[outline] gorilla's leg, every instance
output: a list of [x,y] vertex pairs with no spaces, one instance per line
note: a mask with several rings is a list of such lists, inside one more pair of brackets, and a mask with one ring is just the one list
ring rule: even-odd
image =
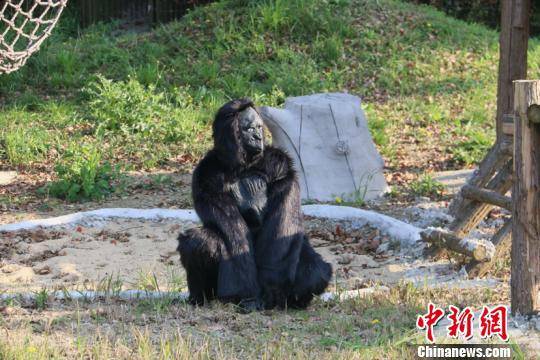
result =
[[193,228],[181,234],[178,239],[179,243],[178,248],[180,255],[182,264],[186,270],[188,286],[190,294],[190,302],[201,306],[205,301],[209,301],[215,298],[217,290],[218,268],[224,249],[222,239],[212,230],[205,228]]
[[332,275],[332,268],[330,264],[324,261],[320,255],[311,246],[307,237],[304,237],[302,248],[300,253],[298,265],[295,278],[295,283],[289,296],[287,302],[287,306],[291,308],[306,308],[309,304],[315,295],[319,295],[325,290],[328,285]]

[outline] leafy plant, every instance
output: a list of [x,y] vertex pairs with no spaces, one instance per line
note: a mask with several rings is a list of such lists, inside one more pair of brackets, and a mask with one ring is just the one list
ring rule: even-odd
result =
[[40,310],[44,310],[47,306],[48,299],[49,295],[47,289],[43,288],[43,289],[35,293],[35,304],[37,309]]
[[52,196],[72,201],[87,200],[98,200],[112,193],[115,189],[115,184],[121,177],[120,167],[118,165],[114,167],[107,161],[102,161],[102,155],[96,146],[89,145],[84,145],[80,147],[69,149],[62,160],[55,167],[55,172],[58,179],[45,187],[43,190]]
[[120,131],[126,134],[140,133],[147,136],[158,130],[160,123],[156,118],[165,113],[165,98],[163,93],[156,92],[154,85],[150,85],[146,88],[140,84],[138,80],[131,78],[126,81],[115,82],[100,76],[97,81],[91,84],[86,91],[90,95],[89,110],[97,125],[97,132],[100,136],[105,131]]
[[414,181],[410,185],[410,189],[413,194],[417,196],[424,196],[432,198],[436,198],[442,196],[445,189],[445,185],[437,181],[430,175],[426,174],[419,179]]
[[115,274],[110,274],[100,279],[97,285],[97,291],[103,292],[106,297],[118,296],[124,285],[123,281],[119,274],[113,275]]
[[166,94],[156,90],[154,85],[142,86],[137,79],[130,78],[126,81],[114,81],[100,77],[85,91],[90,97],[88,108],[95,123],[95,133],[98,138],[104,137],[116,147],[121,147],[129,158],[135,157],[141,159],[146,168],[151,168],[160,164],[172,154],[170,148],[164,145],[174,144],[183,148],[191,153],[203,152],[201,148],[205,145],[204,141],[200,141],[200,135],[205,129],[204,113],[201,112],[200,103],[206,95],[204,90],[194,91],[188,86],[175,87]]
[[314,45],[314,51],[316,55],[321,61],[326,63],[331,64],[337,61],[342,56],[344,51],[341,37],[335,35],[325,38],[317,39]]
[[375,175],[375,171],[370,171],[365,174],[358,179],[357,180],[357,189],[350,193],[343,193],[339,196],[334,197],[334,201],[338,204],[342,204],[351,206],[362,207],[365,203],[365,199],[368,193],[369,189],[369,185]]
[[466,133],[467,139],[460,141],[451,148],[451,151],[456,161],[469,165],[469,164],[473,164],[481,160],[486,154],[493,142],[491,136],[485,131],[471,130]]

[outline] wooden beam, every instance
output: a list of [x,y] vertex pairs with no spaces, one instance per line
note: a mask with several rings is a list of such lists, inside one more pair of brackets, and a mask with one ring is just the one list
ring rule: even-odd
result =
[[540,301],[539,297],[540,285],[540,125],[529,120],[528,116],[531,106],[540,104],[540,80],[532,81],[514,81],[514,109],[520,119],[515,122],[514,141],[515,145],[514,156],[515,177],[512,191],[513,207],[512,247],[511,254],[512,258],[511,277],[511,306],[513,314],[529,315],[540,312]]
[[501,17],[500,52],[498,84],[496,126],[498,140],[504,136],[503,129],[503,115],[513,112],[513,90],[512,81],[527,78],[527,54],[529,31],[529,17],[531,5],[531,0],[502,0]]
[[[468,184],[479,187],[486,187],[493,177],[495,173],[500,172],[501,168],[508,162],[512,155],[512,150],[513,140],[510,138],[504,138],[503,140],[499,141],[491,148],[486,156],[478,166],[478,168],[467,182]],[[449,213],[455,217],[459,217],[465,208],[469,207],[471,201],[464,198],[461,193],[456,194],[449,207]]]
[[486,203],[510,210],[512,209],[512,198],[502,195],[495,191],[491,190],[484,189],[474,186],[466,184],[462,188],[461,192],[465,198],[475,200],[481,202]]
[[469,277],[470,278],[482,277],[486,275],[492,267],[495,262],[503,257],[510,252],[511,242],[512,221],[508,219],[500,230],[495,234],[491,240],[492,243],[495,247],[495,253],[492,260],[488,262],[481,262],[473,260],[466,265],[466,269]]
[[528,120],[536,124],[539,124],[540,122],[540,105],[535,104],[531,104],[533,105],[530,105],[527,111],[527,116]]
[[[464,199],[463,204],[460,209],[456,209],[451,213],[454,217],[454,221],[449,225],[449,229],[459,237],[463,237],[481,221],[484,219],[492,208],[492,205],[473,200],[469,200],[462,196],[460,191],[460,196]],[[501,194],[505,193],[511,188],[512,182],[512,159],[508,157],[501,157],[502,159],[506,158],[506,163],[501,167],[499,169],[498,173],[486,183],[482,181],[475,182],[478,184],[486,184],[477,186],[482,186],[489,190],[495,191]],[[468,183],[472,185],[472,181]]]
[[[468,181],[469,185],[480,187],[495,191],[501,194],[505,194],[511,187],[512,183],[512,158],[509,149],[513,146],[510,138],[503,141],[497,142],[490,151],[479,166],[479,168]],[[449,225],[449,230],[455,234],[459,238],[466,237],[470,230],[477,226],[487,215],[493,206],[476,200],[467,199],[460,191],[454,198],[449,208],[449,213],[454,217],[454,221]],[[441,255],[444,249],[433,246],[425,250],[425,256],[434,257]]]
[[495,248],[491,242],[483,240],[469,239],[462,239],[451,232],[440,228],[428,228],[420,233],[422,240],[443,248],[468,256],[479,262],[485,262],[491,260],[495,252]]

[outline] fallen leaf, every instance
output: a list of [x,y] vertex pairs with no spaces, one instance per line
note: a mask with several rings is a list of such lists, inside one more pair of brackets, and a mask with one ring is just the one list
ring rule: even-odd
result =
[[340,226],[338,225],[336,225],[335,232],[336,236],[342,236],[342,231]]
[[49,266],[45,266],[43,267],[38,269],[34,269],[34,272],[39,275],[46,275],[50,273],[51,271],[50,267]]

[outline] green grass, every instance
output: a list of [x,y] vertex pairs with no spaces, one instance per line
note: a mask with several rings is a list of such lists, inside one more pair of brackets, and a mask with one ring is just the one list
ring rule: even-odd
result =
[[[231,98],[250,96],[259,104],[280,106],[286,97],[325,91],[346,91],[362,95],[373,137],[390,167],[399,167],[403,159],[410,159],[421,173],[426,162],[416,155],[435,156],[444,155],[450,160],[441,167],[459,167],[477,162],[493,141],[498,49],[498,33],[481,26],[453,19],[434,9],[393,0],[276,0],[270,1],[224,0],[195,10],[182,19],[142,33],[123,31],[117,23],[99,24],[78,32],[72,17],[66,14],[59,27],[38,53],[18,72],[0,76],[0,161],[8,167],[40,171],[66,159],[70,150],[91,143],[98,144],[102,159],[132,169],[151,169],[179,163],[194,163],[210,145],[210,123],[217,108]],[[529,77],[538,77],[540,65],[538,41],[530,42]]]
[[98,200],[103,198],[111,193],[122,189],[121,173],[119,164],[114,167],[107,161],[102,161],[102,155],[101,151],[96,144],[84,144],[66,150],[64,157],[56,164],[55,169],[58,179],[48,184],[39,190],[42,193],[70,201],[87,200]]
[[[415,328],[416,317],[425,311],[430,301],[446,308],[450,304],[477,308],[487,303],[497,303],[508,300],[508,288],[493,290],[480,288],[448,291],[443,289],[416,288],[411,285],[401,284],[384,293],[368,297],[326,302],[316,300],[308,309],[299,311],[279,310],[240,314],[234,306],[213,303],[205,307],[193,307],[166,297],[161,299],[130,301],[100,300],[96,302],[74,301],[51,301],[41,308],[39,303],[32,305],[40,311],[27,315],[29,304],[16,300],[0,304],[9,308],[8,314],[0,318],[0,330],[10,335],[0,339],[0,359],[187,359],[249,359],[254,358],[275,359],[406,359],[411,358],[409,344],[424,343],[423,334]],[[443,338],[438,343],[450,341]]]
[[46,289],[43,289],[41,290],[35,294],[36,296],[35,302],[36,304],[36,308],[39,310],[43,310],[47,307],[48,297],[49,295]]
[[424,196],[432,198],[439,198],[442,196],[445,189],[444,184],[437,181],[429,174],[425,174],[418,179],[411,182],[410,185],[410,191],[413,195],[420,196]]

